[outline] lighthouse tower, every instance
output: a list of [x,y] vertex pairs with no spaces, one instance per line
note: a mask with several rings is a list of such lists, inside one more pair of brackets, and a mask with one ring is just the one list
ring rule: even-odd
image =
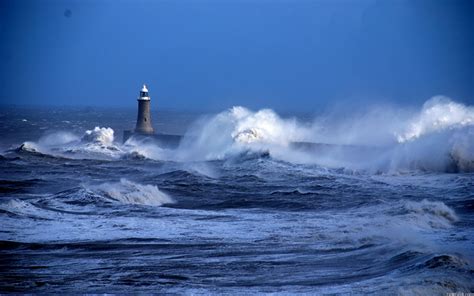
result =
[[135,133],[148,135],[154,134],[154,130],[151,123],[150,108],[150,99],[146,85],[144,85],[140,92],[140,95],[138,99],[138,113],[136,125],[135,129]]

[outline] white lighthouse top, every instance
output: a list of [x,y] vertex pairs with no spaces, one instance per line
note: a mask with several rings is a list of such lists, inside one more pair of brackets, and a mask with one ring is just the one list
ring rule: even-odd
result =
[[148,95],[148,90],[145,84],[143,84],[143,86],[140,92],[140,95],[139,100],[150,100],[149,93]]

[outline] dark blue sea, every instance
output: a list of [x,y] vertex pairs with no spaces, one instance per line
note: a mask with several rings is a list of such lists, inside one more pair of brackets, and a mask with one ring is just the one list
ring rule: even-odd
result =
[[71,293],[269,294],[441,295],[450,292],[474,292],[474,108],[443,98],[434,98],[416,110],[377,108],[348,116],[321,115],[317,116],[280,115],[269,109],[258,110],[236,107],[213,114],[156,111],[151,114],[156,132],[185,135],[179,147],[171,148],[151,140],[131,138],[123,144],[122,131],[135,128],[135,109],[1,107],[0,114],[0,292]]

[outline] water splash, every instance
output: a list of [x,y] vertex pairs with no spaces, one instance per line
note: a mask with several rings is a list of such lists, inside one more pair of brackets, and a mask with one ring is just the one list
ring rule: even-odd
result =
[[87,130],[83,136],[82,141],[86,142],[90,142],[100,144],[104,146],[110,146],[113,144],[114,138],[114,130],[111,128],[100,127],[96,127],[92,130]]
[[[114,143],[114,132],[111,128],[99,127],[86,131],[82,138],[69,133],[61,132],[44,137],[37,142],[27,142],[22,145],[22,150],[75,158],[98,158],[103,159],[144,158],[185,162],[228,159],[254,153],[258,155],[269,155],[273,158],[293,163],[314,164],[331,168],[344,168],[374,172],[394,172],[416,170],[458,172],[467,172],[474,171],[474,109],[444,97],[435,97],[425,103],[419,112],[410,112],[403,109],[376,108],[377,112],[355,113],[350,117],[345,116],[329,120],[317,118],[312,122],[301,123],[294,118],[283,118],[270,109],[252,111],[243,107],[235,107],[215,115],[202,118],[193,124],[185,135],[179,147],[175,150],[165,149],[155,142],[131,138],[124,144]],[[292,145],[296,142],[305,142],[318,143],[324,145]]]
[[211,117],[204,118],[194,124],[185,136],[183,142],[178,151],[179,158],[183,160],[200,160],[223,159],[232,156],[238,155],[247,150],[259,151],[266,150],[271,146],[275,147],[279,146],[286,147],[290,142],[303,140],[309,136],[310,130],[295,119],[284,119],[280,117],[273,111],[269,109],[265,109],[255,112],[241,106],[237,106]]
[[174,201],[165,193],[159,190],[157,186],[151,185],[144,185],[130,181],[122,177],[118,183],[104,183],[100,185],[89,187],[94,192],[100,194],[113,201],[128,204],[134,204],[158,206],[165,204],[173,203]]
[[414,140],[424,135],[449,129],[454,129],[466,126],[474,125],[474,108],[457,103],[446,97],[440,96],[436,96],[426,102],[423,107],[420,113],[411,120],[407,129],[402,133],[397,135],[397,140],[401,143]]

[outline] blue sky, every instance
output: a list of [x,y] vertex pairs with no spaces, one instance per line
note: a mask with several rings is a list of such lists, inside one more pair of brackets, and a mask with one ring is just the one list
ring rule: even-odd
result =
[[413,105],[421,104],[434,95],[443,94],[466,104],[474,104],[474,1],[448,0],[383,0],[271,1],[267,0],[213,1],[200,0],[178,1],[44,1],[2,0],[0,4],[0,99],[3,104],[43,105],[134,106],[142,82],[148,83],[154,108],[193,110],[220,110],[237,104],[255,109],[267,107],[282,111],[310,111],[339,102],[367,104],[379,101]]

